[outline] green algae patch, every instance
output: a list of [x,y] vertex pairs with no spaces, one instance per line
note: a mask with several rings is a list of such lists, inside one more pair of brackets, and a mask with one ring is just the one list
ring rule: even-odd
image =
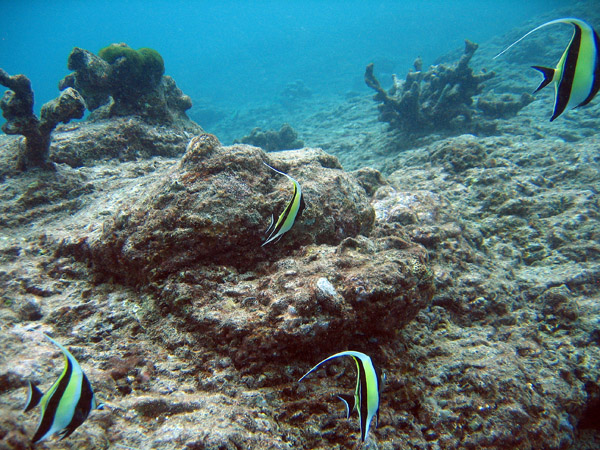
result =
[[155,87],[159,83],[161,78],[165,71],[164,62],[163,58],[156,50],[148,48],[141,48],[136,51],[125,44],[122,43],[118,44],[112,44],[103,48],[98,52],[98,56],[119,71],[122,79],[127,80],[127,84],[131,86],[137,86],[145,90],[149,90]]

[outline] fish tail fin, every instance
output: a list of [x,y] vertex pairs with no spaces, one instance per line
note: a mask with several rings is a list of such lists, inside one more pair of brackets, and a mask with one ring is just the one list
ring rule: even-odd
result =
[[532,66],[533,69],[537,70],[543,74],[544,78],[544,79],[541,83],[533,93],[535,93],[539,91],[545,87],[552,82],[555,74],[555,69],[539,66]]
[[29,385],[28,396],[26,404],[23,412],[27,412],[31,410],[37,406],[43,396],[43,394],[37,386],[33,382],[29,381],[28,383]]

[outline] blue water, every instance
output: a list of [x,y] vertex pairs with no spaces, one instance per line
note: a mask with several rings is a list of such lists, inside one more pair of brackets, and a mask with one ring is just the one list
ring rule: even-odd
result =
[[365,66],[372,61],[386,61],[389,69],[404,74],[417,56],[422,56],[425,66],[441,55],[462,46],[465,38],[480,42],[507,31],[539,13],[572,2],[551,0],[479,0],[447,1],[443,0],[379,1],[354,0],[342,1],[173,1],[130,0],[122,1],[15,1],[1,0],[0,5],[0,66],[10,74],[24,73],[31,79],[36,98],[36,111],[44,103],[58,95],[57,82],[69,72],[66,66],[69,53],[75,45],[95,52],[110,43],[123,42],[134,48],[150,47],[159,51],[165,60],[166,74],[173,76],[180,88],[196,102],[229,107],[237,107],[267,101],[277,95],[290,81],[301,80],[317,94],[334,94],[367,89],[362,80]]

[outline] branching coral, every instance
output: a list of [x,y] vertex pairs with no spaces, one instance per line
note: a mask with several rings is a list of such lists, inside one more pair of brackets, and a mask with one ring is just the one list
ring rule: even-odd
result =
[[48,156],[51,139],[51,133],[60,122],[67,123],[71,120],[82,118],[86,107],[84,100],[77,90],[70,88],[66,89],[55,99],[43,105],[39,120],[33,112],[34,96],[30,81],[26,76],[21,74],[10,76],[0,68],[0,84],[8,88],[0,102],[0,107],[3,112],[3,116],[7,120],[2,129],[6,134],[19,135],[25,136],[25,148],[19,156],[18,167],[23,170],[34,167],[49,167]]
[[464,124],[472,121],[474,110],[473,97],[482,91],[482,83],[494,76],[494,72],[477,74],[469,67],[469,62],[479,45],[466,40],[464,53],[458,62],[452,65],[440,64],[432,67],[426,72],[422,72],[422,64],[420,59],[415,60],[415,70],[408,73],[405,80],[398,80],[395,76],[392,88],[387,93],[373,74],[373,63],[366,67],[365,83],[377,92],[373,99],[381,103],[379,120],[390,124],[391,128],[402,130],[410,134],[424,134],[437,130],[448,130],[464,128]]

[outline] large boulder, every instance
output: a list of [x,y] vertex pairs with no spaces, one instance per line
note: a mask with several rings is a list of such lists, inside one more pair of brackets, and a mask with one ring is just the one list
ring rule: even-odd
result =
[[[205,134],[192,139],[185,155],[167,177],[149,186],[145,195],[134,199],[108,222],[99,241],[93,244],[93,258],[99,271],[129,284],[141,285],[177,274],[182,270],[190,271],[211,265],[231,266],[240,271],[252,270],[261,262],[278,258],[290,251],[309,244],[336,244],[349,237],[368,232],[374,222],[374,211],[364,190],[354,178],[342,170],[336,158],[314,149],[268,155],[258,148],[245,145],[223,147],[214,136]],[[292,184],[286,177],[275,174],[264,162],[296,178],[302,187],[307,206],[290,231],[278,242],[261,247],[271,216],[278,217],[292,196]]]

